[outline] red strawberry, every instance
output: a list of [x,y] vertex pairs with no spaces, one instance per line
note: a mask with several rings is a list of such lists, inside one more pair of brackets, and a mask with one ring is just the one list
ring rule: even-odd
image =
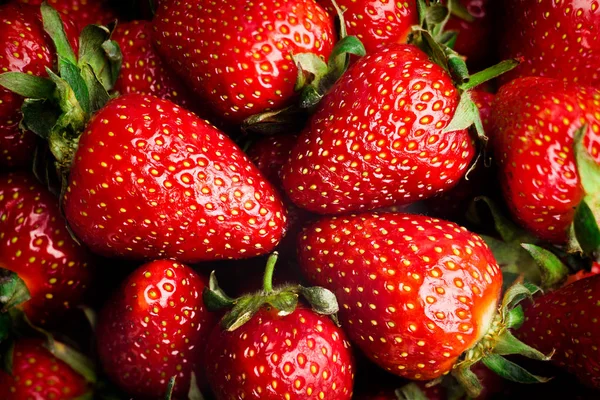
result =
[[22,173],[0,176],[0,266],[15,272],[25,283],[32,298],[24,304],[25,313],[37,323],[55,322],[68,310],[81,304],[85,294],[93,279],[90,255],[70,237],[58,207],[56,198],[49,193],[34,178]]
[[[23,72],[37,76],[46,75],[45,68],[53,68],[56,60],[53,45],[43,28],[38,7],[23,6],[16,4],[0,5],[0,73],[9,72]],[[31,163],[36,141],[33,133],[20,130],[19,125],[22,117],[20,109],[23,101],[21,97],[0,86],[0,167],[8,168],[25,166]],[[66,21],[65,30],[70,41],[75,45],[77,41],[75,31],[70,22]]]
[[175,74],[168,69],[155,51],[151,38],[152,30],[150,21],[133,21],[118,25],[112,37],[120,46],[123,56],[122,69],[114,89],[122,94],[133,93],[151,94],[163,99],[167,99],[189,110],[195,110],[194,100],[190,98],[188,90]]
[[[403,43],[411,31],[411,27],[419,23],[417,11],[416,0],[411,0],[402,2],[385,0],[336,0],[337,4],[343,13],[348,34],[357,36],[362,42],[369,53],[374,51],[380,47],[395,43]],[[332,16],[338,15],[331,0],[319,0],[325,6]]]
[[512,73],[504,76],[505,83],[513,78],[533,75],[550,77],[584,85],[600,86],[600,73],[598,69],[600,62],[600,13],[598,1],[559,0],[541,0],[533,2],[529,0],[507,0],[502,5],[504,15],[499,43],[502,57],[524,57],[524,63]]
[[190,268],[174,261],[162,260],[145,264],[134,271],[122,284],[102,310],[97,327],[98,354],[105,371],[116,384],[133,396],[144,398],[162,396],[166,391],[167,383],[171,377],[176,376],[175,396],[187,395],[192,371],[199,379],[203,377],[206,338],[215,322],[213,315],[205,309],[201,294],[207,282]]
[[[92,24],[106,25],[116,19],[116,15],[109,5],[107,0],[46,0],[48,4],[64,15],[69,16],[77,25],[80,31],[86,26]],[[41,5],[44,0],[17,0],[20,2],[37,6]]]
[[[235,299],[228,298],[218,287],[215,278],[211,276],[211,290],[204,291],[205,301],[209,306],[234,307],[211,333],[207,346],[207,376],[217,400],[238,398],[270,400],[281,399],[330,399],[343,400],[352,399],[354,374],[354,359],[344,333],[325,314],[335,313],[338,309],[336,300],[332,293],[322,288],[305,288],[295,285],[273,289],[272,282],[273,270],[277,256],[275,252],[268,260],[263,291]],[[312,303],[313,310],[298,304],[299,294]]]
[[81,137],[70,171],[69,182],[63,202],[66,217],[73,230],[92,250],[101,254],[130,258],[173,257],[185,262],[220,259],[250,257],[266,253],[276,246],[283,235],[286,221],[283,207],[276,193],[242,152],[225,135],[205,121],[167,101],[146,95],[130,94],[114,99],[96,114]]
[[552,362],[577,376],[581,382],[596,389],[600,389],[600,326],[598,322],[600,318],[600,275],[596,275],[568,285],[562,288],[536,298],[535,303],[525,309],[525,323],[518,332],[521,339],[527,343],[536,347],[542,351],[553,352]]
[[53,356],[43,345],[43,341],[36,339],[18,339],[14,346],[12,365],[12,376],[0,370],[0,398],[8,400],[45,400],[49,399],[60,400],[76,399],[85,394],[89,389],[84,378],[74,371],[69,365]]
[[568,276],[567,281],[563,284],[566,285],[570,284],[572,283],[595,275],[600,274],[600,262],[594,262],[590,270],[591,271],[581,270],[574,274]]
[[284,169],[283,182],[288,195],[296,204],[313,212],[328,214],[370,209],[414,202],[450,188],[464,175],[475,152],[473,142],[466,129],[444,133],[453,116],[460,97],[449,76],[442,68],[430,61],[422,51],[411,45],[392,45],[364,57],[353,65],[321,102],[293,151],[289,165]]
[[554,79],[532,77],[515,80],[501,89],[497,96],[492,115],[492,127],[491,137],[496,160],[499,165],[501,182],[505,198],[514,217],[526,228],[542,239],[561,244],[566,242],[576,208],[584,196],[574,154],[574,133],[587,123],[584,146],[596,163],[600,164],[600,91],[589,88],[575,87]]
[[326,59],[332,50],[335,37],[332,19],[323,8],[311,0],[288,0],[280,2],[264,1],[242,2],[198,0],[193,4],[176,0],[162,0],[153,21],[155,32],[154,39],[162,56],[194,89],[198,96],[211,105],[217,115],[227,121],[238,123],[250,116],[268,110],[280,108],[289,104],[293,96],[298,70],[291,56],[301,53],[312,53]]
[[[464,383],[463,372],[485,355],[493,354],[496,339],[501,342],[504,334],[508,335],[504,311],[498,312],[502,280],[500,270],[490,250],[481,238],[454,223],[422,216],[403,214],[368,214],[325,218],[306,228],[299,237],[299,256],[301,267],[310,281],[332,290],[340,303],[340,320],[354,343],[375,363],[390,372],[410,379],[427,380],[438,378],[451,371]],[[477,394],[482,389],[474,390],[467,385],[469,395]],[[511,302],[504,299],[503,307]],[[463,353],[465,358],[456,364]]]

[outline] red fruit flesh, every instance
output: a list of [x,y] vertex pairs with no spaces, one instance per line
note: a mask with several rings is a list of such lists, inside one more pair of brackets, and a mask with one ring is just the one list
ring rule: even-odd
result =
[[[416,1],[412,0],[402,2],[385,0],[336,0],[337,5],[342,10],[348,35],[353,35],[359,38],[369,53],[375,51],[380,47],[395,43],[404,43],[413,25],[418,25],[418,19]],[[330,0],[319,0],[333,17],[338,15]]]
[[543,353],[549,354],[553,352],[552,362],[562,368],[577,376],[581,382],[596,389],[600,389],[600,376],[597,372],[600,368],[600,325],[597,321],[600,317],[600,274],[578,281],[536,299],[532,305],[525,309],[525,322],[522,327],[517,333],[521,340],[534,347]]
[[268,310],[263,308],[248,322],[233,332],[225,331],[219,326],[214,329],[209,339],[207,358],[207,374],[214,393],[218,400],[237,398],[269,400],[292,399],[296,400],[329,398],[339,400],[351,399],[353,388],[354,362],[350,347],[342,331],[326,316],[319,315],[310,310],[300,307],[287,316],[278,316],[275,309]]
[[64,200],[65,215],[74,231],[92,250],[101,254],[136,259],[171,257],[187,262],[250,257],[267,253],[276,246],[284,233],[286,221],[284,209],[275,191],[237,146],[221,132],[205,121],[167,101],[146,95],[130,94],[111,101],[96,114],[81,137],[70,174],[69,184]]
[[243,2],[198,0],[194,5],[177,0],[165,0],[160,3],[154,19],[154,40],[161,55],[193,88],[198,96],[212,106],[216,115],[226,121],[237,123],[254,114],[288,105],[293,97],[298,70],[291,56],[300,53],[313,53],[326,59],[332,50],[335,38],[333,22],[327,12],[312,0],[285,0],[280,2],[264,1]]
[[324,286],[334,292],[340,304],[340,320],[354,343],[376,364],[392,373],[411,379],[426,380],[437,378],[450,371],[460,355],[476,344],[487,331],[495,314],[502,284],[500,270],[490,250],[482,239],[453,223],[421,216],[404,214],[367,214],[355,216],[325,218],[306,228],[299,237],[299,260],[306,277],[314,284]]
[[[115,20],[116,15],[109,6],[107,0],[46,0],[48,4],[64,15],[70,17],[77,25],[80,32],[86,25],[94,24],[105,25]],[[17,0],[23,3],[38,6],[45,0]]]
[[321,102],[318,109],[301,135],[291,155],[290,162],[284,170],[283,181],[286,192],[297,205],[316,213],[329,214],[371,209],[414,202],[451,188],[464,175],[475,152],[472,140],[466,130],[443,133],[443,129],[450,123],[459,100],[459,95],[448,75],[417,48],[409,45],[392,45],[362,58],[353,65]]
[[583,85],[600,86],[600,73],[598,67],[600,63],[600,13],[598,1],[562,0],[541,0],[533,2],[529,0],[509,0],[503,2],[502,8],[504,13],[500,38],[502,58],[524,57],[524,62],[517,68],[502,77],[503,83],[519,77],[530,76],[545,76]]
[[132,273],[104,307],[100,315],[97,328],[97,345],[99,357],[105,371],[116,384],[132,396],[147,398],[161,397],[166,391],[168,380],[176,375],[175,396],[182,396],[188,392],[191,373],[195,373],[202,383],[206,340],[215,322],[215,317],[205,309],[201,294],[207,281],[187,266],[168,260],[160,260],[143,265]]
[[590,88],[577,87],[549,78],[530,78],[517,79],[501,88],[497,96],[492,115],[492,146],[499,169],[504,196],[513,215],[523,226],[544,240],[559,244],[567,242],[569,228],[573,220],[575,209],[584,196],[575,164],[573,135],[584,123],[588,124],[584,145],[591,156],[600,164],[600,91]]
[[12,376],[0,370],[0,398],[8,400],[70,400],[75,399],[87,392],[89,388],[83,377],[78,374],[67,364],[53,356],[43,345],[42,340],[34,339],[18,339],[14,346],[12,367],[13,371]]
[[24,309],[29,318],[36,323],[57,323],[66,311],[81,304],[93,278],[90,255],[70,237],[58,207],[56,198],[46,191],[34,178],[22,173],[0,176],[0,267],[13,271],[24,281],[31,295],[31,299],[24,304]]

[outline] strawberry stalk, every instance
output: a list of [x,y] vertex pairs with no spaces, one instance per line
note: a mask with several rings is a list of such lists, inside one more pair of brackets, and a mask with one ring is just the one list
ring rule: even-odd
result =
[[263,289],[259,292],[242,296],[236,299],[227,296],[219,287],[214,270],[211,274],[208,287],[204,289],[203,300],[210,311],[215,311],[223,309],[231,309],[220,322],[224,330],[234,331],[250,320],[262,306],[277,308],[279,316],[289,315],[295,310],[298,304],[299,296],[303,297],[311,306],[314,311],[319,314],[332,316],[335,321],[335,314],[340,310],[335,295],[327,289],[320,287],[304,287],[300,285],[290,285],[274,288],[272,284],[274,269],[277,261],[278,253],[274,252],[268,257],[263,280]]

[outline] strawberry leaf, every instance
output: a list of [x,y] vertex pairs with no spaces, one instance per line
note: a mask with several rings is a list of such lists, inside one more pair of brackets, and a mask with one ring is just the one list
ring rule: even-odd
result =
[[527,345],[516,338],[510,332],[506,332],[498,340],[494,349],[494,353],[500,355],[511,355],[518,354],[532,359],[544,361],[550,360],[550,357]]
[[23,116],[22,125],[24,129],[29,130],[42,138],[48,138],[52,129],[56,124],[61,113],[60,109],[56,107],[48,100],[36,99],[25,99],[21,108]]
[[14,344],[14,340],[10,340],[2,343],[0,350],[0,357],[2,358],[1,363],[1,369],[8,374],[11,375],[13,374],[13,366]]
[[203,300],[209,311],[216,311],[225,308],[232,308],[235,304],[235,300],[228,296],[219,286],[215,271],[212,271],[210,275],[208,288],[205,288],[203,294]]
[[67,60],[60,58],[59,61],[59,65],[60,77],[68,83],[72,90],[79,104],[85,113],[90,113],[90,97],[88,88],[85,81],[81,75],[81,72],[76,65]]
[[168,382],[166,392],[164,398],[164,400],[171,400],[172,398],[173,392],[175,385],[177,376],[175,375],[170,378]]
[[410,383],[405,385],[401,388],[396,390],[395,394],[398,400],[428,400],[428,398],[425,394],[419,387],[416,383]]
[[336,297],[334,293],[327,289],[322,287],[312,287],[304,288],[304,287],[299,290],[303,296],[317,313],[325,315],[331,315],[336,314],[339,310],[339,305]]
[[512,381],[524,384],[544,383],[550,380],[550,378],[541,377],[530,373],[518,365],[497,354],[490,354],[482,359],[482,362],[491,370],[503,378]]
[[204,400],[204,397],[201,392],[198,385],[196,376],[194,372],[194,371],[191,372],[190,387],[188,393],[188,400]]
[[575,236],[584,253],[590,255],[595,259],[600,259],[600,230],[595,216],[587,202],[584,200],[578,205],[574,219],[574,228]]
[[63,343],[54,340],[52,344],[46,344],[45,346],[53,355],[67,364],[83,377],[88,383],[96,383],[97,378],[93,362],[84,355]]
[[570,272],[569,268],[553,253],[541,247],[531,244],[520,244],[531,256],[539,267],[541,275],[541,285],[543,289],[550,289],[560,287],[566,280]]
[[470,370],[472,363],[465,364],[459,363],[452,371],[452,376],[456,378],[459,383],[464,389],[467,394],[471,398],[477,398],[483,389],[483,387],[476,374]]
[[524,312],[522,306],[518,305],[508,312],[505,316],[505,321],[507,328],[512,329],[519,329],[522,325],[524,321]]
[[63,24],[59,13],[45,2],[43,2],[41,6],[41,11],[44,30],[48,33],[54,44],[59,57],[73,64],[76,64],[77,60],[65,33]]
[[278,310],[278,316],[285,316],[290,314],[294,312],[298,304],[298,294],[290,292],[283,292],[267,298],[266,302]]
[[0,312],[5,313],[9,310],[27,301],[31,298],[29,291],[24,281],[14,272],[4,269],[0,269],[0,304],[3,306]]
[[241,127],[242,131],[248,134],[253,133],[268,135],[285,134],[296,133],[302,130],[308,114],[306,110],[296,106],[290,106],[283,109],[256,114],[244,120]]
[[[112,89],[118,77],[119,68],[113,68],[112,64],[116,64],[120,67],[122,61],[122,57],[119,46],[109,40],[115,25],[111,23],[109,27],[94,25],[88,25],[83,30],[80,39],[79,58],[78,62],[81,69],[86,65],[89,65],[96,75],[99,81],[106,91]],[[115,54],[111,54],[104,49],[105,45]]]
[[27,98],[42,99],[52,98],[54,94],[55,85],[50,79],[19,72],[7,72],[0,75],[0,85],[9,90],[19,95]]
[[264,298],[260,296],[246,296],[248,297],[243,297],[238,300],[232,310],[222,319],[221,323],[222,327],[228,331],[234,331],[250,320],[264,303]]
[[461,19],[467,22],[474,22],[475,20],[474,16],[470,14],[466,7],[462,5],[462,3],[458,0],[448,0],[448,7],[450,10],[451,15]]

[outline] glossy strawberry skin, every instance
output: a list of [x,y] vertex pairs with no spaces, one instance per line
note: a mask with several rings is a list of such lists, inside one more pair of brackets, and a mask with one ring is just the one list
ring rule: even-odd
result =
[[329,398],[339,400],[351,399],[353,390],[354,362],[350,347],[343,332],[326,316],[319,315],[303,307],[300,307],[289,315],[281,317],[277,315],[277,310],[262,309],[248,322],[233,332],[224,331],[219,325],[214,329],[208,342],[207,365],[207,373],[211,387],[218,400],[237,398],[269,400],[290,399],[318,399]]
[[42,340],[34,339],[19,339],[15,342],[13,356],[13,372],[12,376],[0,370],[0,398],[10,400],[68,400],[75,399],[87,392],[89,388],[83,377],[78,374],[67,364],[53,356],[43,345]]
[[507,82],[517,77],[534,76],[545,76],[583,85],[600,86],[600,73],[598,69],[600,62],[600,13],[599,4],[595,1],[561,0],[562,1],[546,0],[531,2],[527,0],[510,0],[504,2],[502,9],[505,13],[500,34],[501,58],[523,57],[524,61],[518,68],[502,77],[502,82]]
[[162,61],[155,50],[151,39],[152,27],[150,21],[132,21],[118,25],[112,37],[120,46],[123,57],[122,69],[114,88],[114,90],[122,94],[134,93],[149,94],[160,98],[169,100],[191,111],[195,111],[194,102],[185,86],[174,73]]
[[575,375],[583,383],[593,388],[600,389],[600,376],[597,372],[600,368],[600,325],[597,321],[600,317],[600,274],[578,281],[537,298],[533,304],[525,309],[525,322],[517,333],[520,339],[544,353],[549,354],[554,352],[551,362]]
[[186,266],[170,260],[159,260],[142,265],[127,278],[101,311],[97,329],[97,345],[99,357],[105,371],[116,384],[131,395],[144,398],[161,396],[166,391],[167,383],[172,376],[177,376],[175,390],[176,396],[182,396],[188,392],[191,372],[195,373],[200,382],[204,382],[204,350],[209,333],[216,322],[214,315],[206,310],[202,298],[202,292],[208,281]]
[[194,89],[197,95],[209,104],[219,118],[232,123],[238,123],[250,116],[271,109],[277,109],[289,104],[294,95],[294,88],[298,71],[291,54],[311,52],[326,59],[332,50],[335,37],[333,21],[326,11],[312,0],[285,0],[278,2],[260,0],[251,2],[226,1],[216,2],[205,0],[197,1],[195,7],[178,0],[165,0],[160,3],[154,19],[154,39],[160,54]]
[[597,89],[578,87],[549,78],[535,78],[531,77],[516,80],[502,87],[497,96],[492,113],[492,148],[499,167],[500,179],[505,198],[513,216],[526,228],[542,239],[559,244],[566,243],[568,230],[573,220],[575,209],[584,196],[575,164],[573,135],[584,123],[588,124],[584,145],[591,156],[600,164],[600,93]]
[[449,371],[462,353],[476,344],[487,331],[495,314],[502,284],[500,270],[490,250],[482,239],[453,223],[418,215],[365,213],[357,216],[327,217],[306,228],[299,237],[298,251],[301,268],[311,283],[323,286],[334,292],[340,304],[340,321],[348,333],[351,340],[376,364],[390,372],[410,379],[427,380],[441,376]]
[[[348,35],[353,35],[359,38],[368,52],[372,52],[381,47],[395,43],[404,43],[413,25],[418,25],[418,18],[416,0],[411,0],[402,2],[398,1],[378,0],[336,0],[337,4],[343,12]],[[338,15],[331,0],[319,0],[327,9],[332,16]]]
[[[54,46],[43,30],[39,8],[10,3],[12,4],[0,5],[0,73],[9,72],[23,72],[39,76],[47,76],[45,68],[53,68],[55,63]],[[0,167],[9,168],[25,167],[31,163],[36,141],[35,135],[31,132],[22,132],[19,127],[22,116],[20,110],[23,98],[0,86]],[[65,18],[65,31],[72,45],[76,45],[76,33],[72,24]]]
[[35,178],[24,173],[11,173],[0,177],[0,267],[16,272],[25,283],[31,295],[31,299],[23,305],[25,312],[34,322],[42,324],[57,323],[66,312],[82,303],[93,279],[92,257],[70,237],[57,204],[58,200],[36,181]]
[[[75,22],[80,32],[86,25],[94,24],[105,25],[115,20],[116,16],[115,12],[109,6],[108,1],[104,0],[46,0],[48,4],[64,15],[67,16]],[[23,3],[35,6],[41,5],[44,0],[17,0]]]
[[75,234],[94,251],[100,254],[135,259],[173,257],[183,262],[250,257],[266,253],[275,247],[284,234],[286,221],[285,212],[276,192],[232,141],[207,122],[184,110],[169,101],[146,95],[130,94],[114,99],[96,114],[81,137],[70,173],[68,188],[63,200],[65,214]]
[[364,57],[355,63],[324,98],[301,135],[283,174],[283,183],[289,197],[299,206],[319,214],[335,214],[411,203],[451,188],[465,173],[475,152],[473,142],[466,130],[442,133],[453,117],[459,98],[450,78],[440,67],[431,62],[423,52],[411,45],[392,45]]

